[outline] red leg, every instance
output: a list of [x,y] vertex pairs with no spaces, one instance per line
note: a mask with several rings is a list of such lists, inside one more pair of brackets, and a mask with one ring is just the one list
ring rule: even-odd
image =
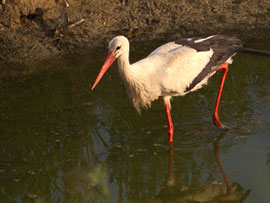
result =
[[167,114],[168,126],[169,142],[171,143],[173,140],[173,126],[170,110],[170,103],[169,99],[165,99],[166,112]]
[[214,112],[213,117],[214,124],[219,128],[224,128],[224,126],[220,123],[218,113],[218,109],[220,101],[222,91],[226,77],[228,70],[228,63],[225,63],[221,65],[217,70],[223,69],[223,73],[221,81],[219,90],[216,103]]

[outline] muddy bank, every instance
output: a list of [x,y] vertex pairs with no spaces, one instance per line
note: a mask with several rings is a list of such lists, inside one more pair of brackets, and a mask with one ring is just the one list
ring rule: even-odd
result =
[[[225,1],[221,0],[198,1],[192,0],[170,1],[152,0],[148,1],[136,0],[119,0],[115,1],[99,0],[41,0],[37,1],[31,0],[0,0],[0,68],[2,72],[24,72],[23,64],[58,55],[62,55],[74,53],[82,55],[94,47],[105,47],[110,39],[115,35],[122,34],[134,41],[141,40],[166,38],[169,40],[181,37],[192,36],[205,36],[209,34],[224,34],[235,35],[244,40],[254,38],[269,39],[270,23],[270,1],[232,0]],[[13,69],[13,64],[22,64],[21,68],[18,71]]]

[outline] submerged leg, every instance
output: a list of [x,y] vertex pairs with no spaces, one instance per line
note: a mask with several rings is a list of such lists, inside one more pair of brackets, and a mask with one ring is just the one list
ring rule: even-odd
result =
[[218,113],[218,109],[221,96],[222,91],[226,77],[228,70],[228,63],[225,63],[221,65],[217,70],[223,69],[223,73],[221,81],[219,90],[216,103],[214,112],[213,117],[214,124],[219,128],[224,128],[224,126],[220,123]]
[[175,185],[175,179],[173,175],[173,170],[174,154],[174,149],[173,142],[170,142],[169,147],[170,147],[169,152],[169,164],[168,175],[167,184],[168,186],[172,186]]
[[167,118],[168,124],[168,128],[169,142],[172,142],[173,140],[173,130],[174,130],[171,116],[170,109],[171,108],[170,101],[170,97],[164,97],[164,101],[166,109]]

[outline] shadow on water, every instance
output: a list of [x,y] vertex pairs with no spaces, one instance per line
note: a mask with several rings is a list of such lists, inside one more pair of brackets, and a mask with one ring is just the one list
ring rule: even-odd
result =
[[[220,108],[220,118],[223,123],[232,128],[223,135],[217,136],[221,133],[212,123],[211,117],[216,97],[220,74],[212,77],[207,87],[181,98],[174,98],[172,114],[175,127],[174,147],[167,144],[166,118],[163,104],[159,101],[154,102],[151,110],[143,111],[141,118],[131,105],[117,71],[114,65],[94,92],[90,92],[90,81],[94,81],[106,54],[105,49],[103,54],[95,54],[87,56],[48,62],[52,66],[51,71],[34,74],[30,76],[0,79],[0,202],[181,202],[220,202],[224,201],[241,202],[267,202],[270,198],[268,191],[270,187],[270,139],[269,135],[270,121],[270,59],[238,55],[230,69],[225,85]],[[145,56],[152,49],[143,50],[139,44],[131,51],[139,54],[132,61]]]

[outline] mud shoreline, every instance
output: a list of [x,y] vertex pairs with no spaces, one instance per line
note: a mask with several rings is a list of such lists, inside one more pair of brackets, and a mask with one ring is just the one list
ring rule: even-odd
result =
[[223,34],[236,36],[243,40],[258,39],[269,40],[270,22],[270,1],[263,1],[257,2],[249,0],[229,0],[225,2],[221,0],[198,1],[192,0],[170,1],[152,0],[148,1],[136,0],[132,1],[128,0],[111,1],[101,0],[42,0],[38,1],[26,0],[0,0],[0,71],[1,75],[24,74],[29,71],[24,70],[25,64],[31,63],[51,57],[78,54],[84,54],[97,47],[106,47],[108,42],[113,37],[120,34],[127,36],[132,41],[162,39],[168,41],[182,37],[199,36],[206,36],[212,34]]

